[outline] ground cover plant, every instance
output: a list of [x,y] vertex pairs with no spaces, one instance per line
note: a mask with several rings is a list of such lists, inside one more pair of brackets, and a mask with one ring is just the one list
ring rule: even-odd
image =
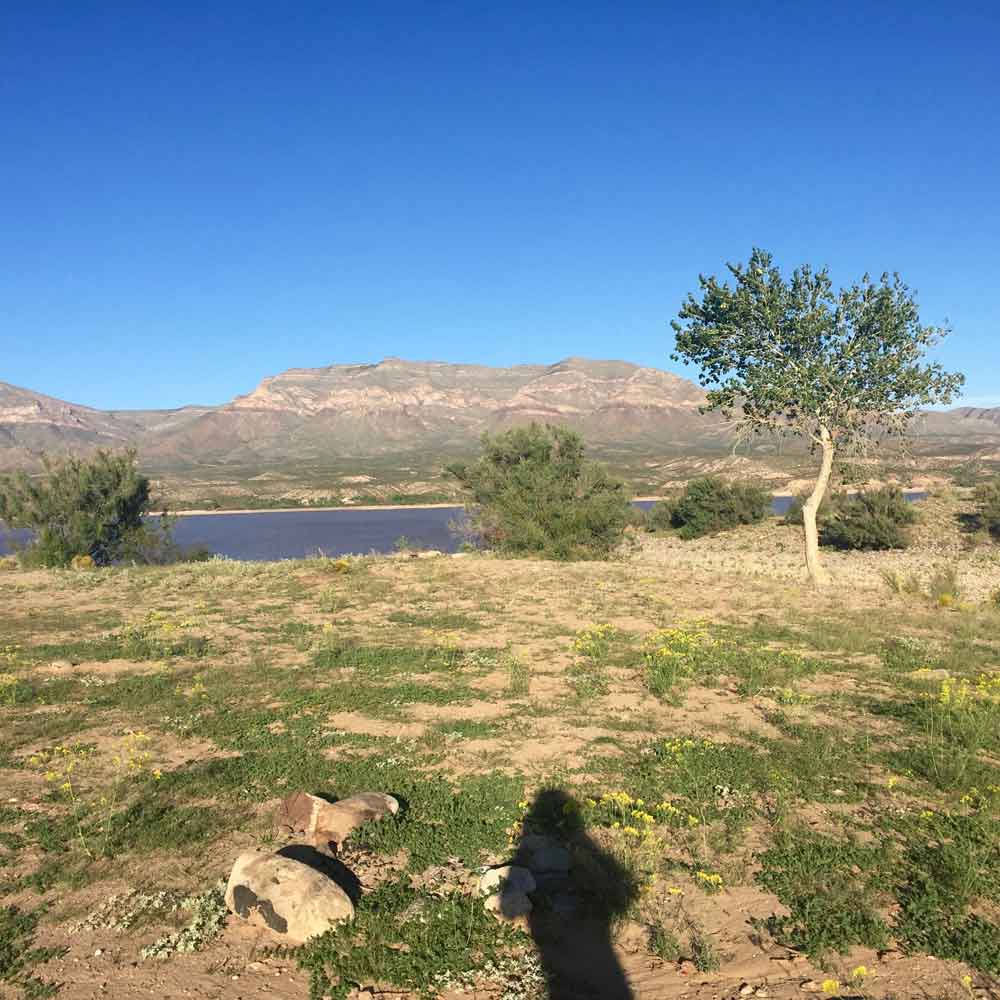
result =
[[[752,526],[686,543],[651,534],[628,560],[560,563],[482,556],[418,559],[304,560],[278,564],[210,563],[3,574],[0,584],[0,985],[16,996],[91,997],[105,981],[138,994],[168,980],[180,989],[238,990],[241,996],[354,997],[367,989],[400,995],[561,996],[624,980],[652,996],[804,995],[895,996],[986,997],[1000,974],[1000,614],[988,596],[1000,583],[997,566],[953,540],[962,597],[944,606],[925,593],[944,542],[928,526],[956,524],[952,508],[920,522],[906,551],[834,553],[832,587],[808,596],[780,573],[784,529]],[[402,803],[396,818],[358,828],[338,856],[357,881],[356,919],[294,951],[272,951],[223,909],[218,888],[240,852],[283,846],[272,819],[279,799],[297,789],[339,797],[366,790],[389,791]],[[505,862],[539,835],[569,858],[566,880],[536,888],[530,919],[520,925],[497,922],[475,890],[483,868]],[[749,566],[739,531],[762,532],[778,568],[765,575]],[[920,595],[886,589],[882,561],[923,581]]]

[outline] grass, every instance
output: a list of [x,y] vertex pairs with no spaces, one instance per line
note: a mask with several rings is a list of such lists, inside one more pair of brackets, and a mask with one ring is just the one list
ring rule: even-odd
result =
[[[67,929],[85,898],[158,885],[173,900],[207,898],[201,913],[152,912],[114,939],[150,985],[176,967],[141,957],[141,947],[182,934],[181,918],[199,923],[190,936],[210,967],[223,954],[212,933],[219,906],[206,896],[243,848],[278,846],[270,820],[273,801],[298,789],[339,797],[374,788],[395,794],[403,806],[395,819],[361,827],[346,845],[343,862],[365,876],[355,921],[287,957],[309,976],[314,996],[342,996],[375,983],[413,992],[538,976],[532,938],[492,919],[469,890],[482,866],[505,861],[531,823],[572,850],[572,887],[582,912],[607,921],[611,937],[637,922],[645,928],[644,949],[673,975],[680,961],[739,985],[747,949],[793,948],[809,956],[816,975],[861,948],[873,969],[883,946],[954,961],[976,976],[1000,974],[1000,681],[1000,611],[961,603],[983,586],[963,567],[961,600],[948,607],[902,593],[890,599],[875,569],[867,591],[847,586],[820,598],[761,577],[732,579],[656,561],[547,567],[472,557],[461,560],[308,560],[278,565],[210,564],[77,574],[9,573],[0,585],[0,898],[0,981],[30,997],[54,988],[34,939],[40,927],[55,947],[78,947]],[[148,734],[148,758],[107,808],[118,746],[129,731]],[[63,746],[81,755],[72,798],[32,760]],[[736,890],[757,893],[756,930],[735,930],[725,915]],[[540,815],[540,790],[556,789],[567,807]],[[551,913],[551,900],[542,892],[538,912]]]

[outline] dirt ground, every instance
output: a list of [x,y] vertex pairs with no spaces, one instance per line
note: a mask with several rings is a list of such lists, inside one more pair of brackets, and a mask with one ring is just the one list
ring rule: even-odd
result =
[[[982,887],[964,910],[996,928],[1000,864],[987,843],[1000,796],[986,805],[988,781],[1000,786],[997,733],[981,731],[960,776],[920,770],[941,748],[917,716],[941,700],[940,685],[969,681],[977,719],[993,720],[988,680],[998,676],[1000,560],[996,546],[967,547],[955,498],[932,498],[909,551],[825,555],[834,582],[821,592],[805,586],[798,531],[775,522],[693,542],[642,535],[619,561],[565,564],[474,555],[253,564],[214,562],[162,568],[0,573],[0,908],[0,996],[165,997],[449,996],[504,997],[552,997],[721,998],[1000,996],[992,965],[1000,940],[973,951],[922,948],[904,931],[907,895],[890,889],[894,860],[862,860],[831,869],[885,933],[855,928],[846,902],[842,947],[813,946],[822,928],[777,931],[803,907],[781,865],[799,863],[796,844],[841,843],[846,857],[873,845],[911,855],[919,816],[974,823]],[[240,851],[281,847],[272,820],[279,799],[297,788],[337,796],[375,785],[407,799],[404,820],[361,831],[343,858],[361,880],[357,928],[312,951],[274,951],[275,940],[231,916],[193,951],[143,958],[142,949],[187,926],[190,910],[168,905],[128,916],[130,893],[198,897],[226,876]],[[420,906],[464,906],[479,942],[495,932],[473,892],[480,868],[506,860],[541,790],[558,786],[579,800],[585,825],[558,833],[573,857],[574,910],[557,917],[536,901],[538,917],[528,928],[499,928],[508,972],[489,972],[475,945],[422,937]],[[589,857],[611,857],[637,884],[626,906],[601,909],[615,890],[585,877]],[[408,901],[390,933],[365,906],[397,884]],[[643,810],[645,788],[663,799],[663,811],[634,837],[626,829]],[[425,939],[440,957],[421,966],[415,951]],[[450,889],[429,891],[445,869],[458,873]],[[631,813],[614,814],[614,794],[627,796]],[[912,580],[911,593],[895,592],[892,578]],[[944,570],[953,593],[933,592]]]

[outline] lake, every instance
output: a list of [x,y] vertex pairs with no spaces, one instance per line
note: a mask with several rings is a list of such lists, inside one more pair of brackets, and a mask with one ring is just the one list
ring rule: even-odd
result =
[[[414,545],[449,552],[457,551],[462,539],[451,531],[451,526],[463,520],[463,508],[457,507],[271,511],[201,514],[178,518],[174,538],[182,546],[204,546],[214,553],[237,560],[266,561],[313,556],[321,552],[327,556],[393,552],[397,540],[404,536]],[[22,545],[31,535],[25,531],[4,532],[0,529],[0,555],[11,552],[10,541]],[[774,497],[772,508],[775,514],[783,514],[793,501],[791,496]],[[916,501],[927,497],[924,492],[907,492],[907,499]],[[637,506],[648,510],[654,501],[636,501]]]

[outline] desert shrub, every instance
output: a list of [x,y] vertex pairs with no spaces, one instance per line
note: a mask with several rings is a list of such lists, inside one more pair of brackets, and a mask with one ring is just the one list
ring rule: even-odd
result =
[[957,602],[961,595],[961,590],[958,580],[957,569],[953,566],[942,566],[935,569],[928,583],[928,596],[942,606],[948,606]]
[[923,587],[920,577],[915,573],[904,574],[900,569],[886,569],[881,572],[882,579],[893,592],[901,595],[905,594],[918,595],[923,593]]
[[969,460],[958,465],[952,472],[952,479],[955,486],[962,487],[975,487],[980,482],[983,472],[983,468],[981,463],[975,460]]
[[537,554],[556,559],[605,558],[619,545],[631,516],[631,504],[623,483],[611,477],[602,465],[585,460],[583,440],[572,431],[557,426],[532,424],[529,428],[516,428],[495,436],[483,435],[481,457],[473,464],[457,463],[448,469],[469,494],[469,517],[473,531],[491,548],[509,555]]
[[852,494],[841,494],[832,498],[828,512],[819,521],[820,541],[823,545],[845,550],[881,550],[906,548],[910,541],[907,529],[916,520],[916,513],[897,487],[886,487],[882,489]]
[[671,523],[681,538],[690,539],[762,520],[767,516],[771,506],[771,496],[762,486],[749,483],[728,483],[720,478],[709,476],[689,481],[684,491],[672,506]]
[[20,472],[0,478],[0,519],[13,528],[28,528],[35,532],[34,540],[21,556],[25,563],[53,567],[65,567],[77,556],[88,556],[98,565],[106,565],[118,559],[131,536],[142,528],[142,517],[149,507],[149,480],[137,472],[135,450],[116,453],[100,450],[88,458],[44,459],[44,474],[36,479]]
[[977,506],[976,518],[980,529],[988,533],[994,541],[1000,541],[1000,480],[979,486],[975,494]]
[[666,531],[672,529],[673,503],[669,500],[661,500],[653,504],[648,512],[646,522],[647,530],[651,532]]

